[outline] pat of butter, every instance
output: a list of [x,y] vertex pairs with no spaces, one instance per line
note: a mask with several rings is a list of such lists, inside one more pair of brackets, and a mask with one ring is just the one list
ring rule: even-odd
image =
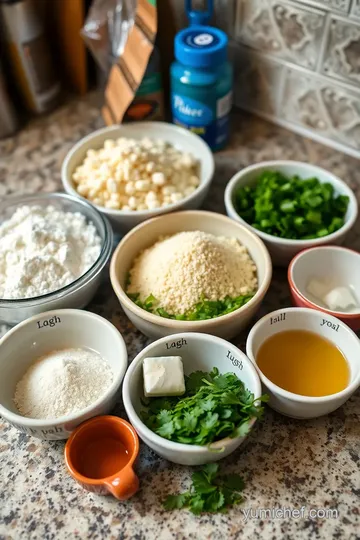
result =
[[143,364],[144,386],[144,393],[146,397],[177,396],[183,395],[185,392],[185,384],[182,359],[180,356],[169,356],[167,357],[148,357],[144,359]]
[[332,310],[336,311],[341,310],[346,310],[352,307],[356,306],[357,303],[350,291],[347,287],[340,286],[331,290],[324,296],[323,300],[326,305]]
[[323,301],[324,296],[325,296],[329,289],[329,287],[325,284],[316,279],[312,279],[307,285],[307,291],[311,294],[316,298]]

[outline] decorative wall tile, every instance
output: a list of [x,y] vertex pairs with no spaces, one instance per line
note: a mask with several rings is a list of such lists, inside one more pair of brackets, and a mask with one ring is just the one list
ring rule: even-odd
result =
[[352,0],[351,13],[354,17],[356,17],[360,18],[360,0]]
[[248,110],[259,111],[268,114],[273,115],[277,114],[278,105],[282,76],[283,66],[268,58],[264,58],[252,51],[247,47],[235,44],[230,49],[231,58],[234,59],[234,71],[235,75],[234,86],[234,101],[240,106]]
[[236,29],[236,38],[248,45],[267,53],[314,70],[317,64],[320,48],[320,43],[324,32],[325,20],[325,12],[310,8],[288,3],[281,0],[237,0],[241,2],[240,17],[240,28]]
[[343,20],[332,18],[329,33],[323,65],[322,72],[327,75],[334,77],[346,79],[360,83],[360,25]]
[[329,10],[333,10],[338,11],[345,13],[348,13],[351,1],[352,0],[297,0],[298,2],[309,5],[310,4],[315,4],[319,6],[320,7],[324,7]]
[[325,79],[311,74],[307,75],[300,71],[286,67],[284,91],[282,98],[283,106],[280,111],[280,117],[287,121],[301,126],[323,136],[351,147],[360,151],[360,91],[350,90]]

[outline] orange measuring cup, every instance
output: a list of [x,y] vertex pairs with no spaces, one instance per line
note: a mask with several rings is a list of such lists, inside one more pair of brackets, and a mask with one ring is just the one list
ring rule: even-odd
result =
[[83,423],[72,433],[65,446],[65,462],[72,477],[86,490],[105,495],[111,494],[119,500],[127,500],[139,490],[139,480],[132,467],[139,451],[139,442],[137,434],[133,427],[126,421],[117,417],[108,415],[93,418]]

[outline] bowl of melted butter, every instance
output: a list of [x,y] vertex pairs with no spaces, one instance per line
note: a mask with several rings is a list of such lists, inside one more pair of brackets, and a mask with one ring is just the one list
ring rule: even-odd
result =
[[248,335],[246,351],[248,356],[254,364],[262,381],[264,391],[270,396],[269,405],[278,412],[294,418],[312,418],[328,414],[343,405],[360,385],[360,341],[354,332],[340,320],[332,316],[306,308],[284,308],[266,315],[256,323]]

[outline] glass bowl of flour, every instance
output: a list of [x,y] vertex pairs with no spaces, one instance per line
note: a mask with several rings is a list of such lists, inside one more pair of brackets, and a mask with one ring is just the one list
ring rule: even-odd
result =
[[5,198],[0,203],[0,321],[12,325],[44,311],[66,308],[83,308],[91,301],[100,283],[103,270],[110,257],[113,243],[113,234],[109,222],[91,205],[72,196],[60,193],[46,193]]

